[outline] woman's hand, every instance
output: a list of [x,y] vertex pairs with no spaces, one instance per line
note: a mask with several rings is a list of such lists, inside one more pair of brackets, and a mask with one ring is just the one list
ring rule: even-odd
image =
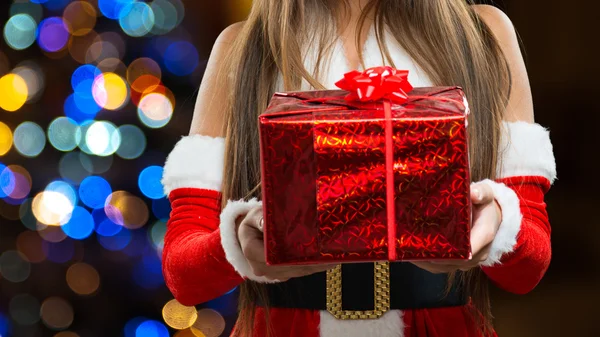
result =
[[493,241],[499,228],[502,219],[502,215],[500,207],[494,198],[492,189],[484,183],[471,184],[471,200],[473,204],[471,239],[472,259],[467,261],[457,260],[412,262],[417,266],[433,273],[447,273],[459,270],[465,271],[478,266],[481,262],[486,260]]
[[334,268],[336,264],[328,264],[293,266],[268,266],[265,259],[263,233],[263,214],[262,207],[257,207],[250,210],[244,218],[238,218],[238,227],[237,232],[242,251],[256,276],[263,276],[273,280],[286,281],[291,278],[304,276]]

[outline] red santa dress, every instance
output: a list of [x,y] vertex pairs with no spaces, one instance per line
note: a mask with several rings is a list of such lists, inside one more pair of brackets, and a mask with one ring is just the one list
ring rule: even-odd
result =
[[[257,199],[229,201],[224,208],[220,207],[225,145],[225,139],[192,134],[181,138],[167,158],[164,168],[163,184],[172,206],[172,213],[167,225],[163,251],[163,271],[166,284],[178,301],[185,305],[196,305],[223,295],[247,279],[263,282],[268,280],[254,275],[239,246],[234,223],[237,216],[260,204]],[[503,122],[499,156],[501,160],[495,181],[485,180],[493,189],[494,195],[502,210],[502,222],[492,245],[488,259],[481,264],[482,269],[496,286],[513,293],[522,294],[529,292],[537,285],[548,268],[551,256],[550,227],[544,197],[556,177],[556,167],[548,131],[540,125],[521,122]],[[327,311],[289,308],[270,308],[273,337],[362,337],[367,336],[392,337],[479,337],[468,305],[447,307],[407,310],[390,310],[378,319],[352,320],[338,320]],[[415,86],[432,86],[431,81],[396,41],[388,38],[387,43],[396,68],[409,70],[409,81]],[[344,56],[342,44],[338,41],[326,66],[328,78],[322,80],[328,88],[335,88],[334,83],[350,70]],[[363,52],[366,68],[387,63],[381,57],[374,34],[371,29]],[[261,337],[266,336],[263,308],[258,306],[254,336]],[[315,54],[307,50],[306,69],[314,69]],[[308,83],[303,83],[303,90],[310,90]],[[280,77],[278,85],[282,89],[282,82]]]

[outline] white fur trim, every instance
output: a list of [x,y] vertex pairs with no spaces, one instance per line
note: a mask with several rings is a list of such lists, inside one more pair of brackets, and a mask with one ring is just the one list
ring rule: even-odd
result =
[[483,266],[491,266],[500,263],[501,257],[505,254],[513,251],[517,241],[517,237],[521,227],[522,217],[520,206],[520,202],[515,191],[503,184],[487,179],[481,182],[491,187],[493,191],[494,197],[500,206],[502,211],[502,221],[491,246],[487,259],[480,264]]
[[403,312],[399,310],[390,310],[378,319],[350,320],[341,320],[337,319],[327,311],[322,310],[320,313],[320,337],[364,337],[368,336],[387,337],[404,337],[404,331]]
[[240,246],[237,235],[235,222],[238,216],[248,213],[253,208],[262,205],[262,201],[258,201],[255,197],[247,201],[241,200],[233,201],[229,200],[227,204],[222,211],[220,215],[220,229],[221,241],[227,260],[241,276],[257,282],[268,283],[280,282],[277,280],[272,280],[265,277],[255,275],[248,261],[244,255]]
[[189,135],[181,138],[167,157],[161,182],[163,184],[165,195],[169,195],[172,190],[186,187],[207,189],[221,191],[223,171],[225,145],[224,138],[220,137],[212,137],[200,135]]
[[541,176],[547,178],[552,184],[557,177],[555,160],[548,130],[540,125],[519,121],[517,122],[503,122],[503,130],[500,144],[500,148],[502,159],[502,164],[498,170],[498,177],[504,178],[514,176]]

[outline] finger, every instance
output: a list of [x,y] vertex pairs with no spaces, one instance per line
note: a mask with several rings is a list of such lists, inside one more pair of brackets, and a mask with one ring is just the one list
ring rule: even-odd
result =
[[[242,251],[245,257],[250,261],[265,263],[266,262],[264,248],[264,242],[261,233],[257,230],[249,227],[245,227],[247,228],[247,233],[240,233]],[[246,230],[240,229],[244,232]]]
[[493,191],[491,187],[485,183],[476,183],[471,185],[471,199],[472,203],[477,205],[491,203],[494,199]]
[[471,251],[473,256],[478,255],[483,248],[492,242],[495,236],[496,230],[493,223],[489,220],[489,216],[486,215],[489,214],[489,210],[486,208],[479,212],[474,220],[473,226],[471,229],[470,237],[471,245]]
[[263,217],[263,211],[262,206],[258,206],[250,210],[246,216],[244,224],[246,225],[254,228],[261,232],[262,232],[261,224],[261,220]]

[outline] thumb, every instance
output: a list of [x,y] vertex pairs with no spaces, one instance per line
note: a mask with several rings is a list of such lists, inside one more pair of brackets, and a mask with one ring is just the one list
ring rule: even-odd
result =
[[487,184],[483,182],[479,182],[471,185],[471,200],[473,204],[480,204],[478,205],[490,203],[494,200],[494,196],[492,188]]

